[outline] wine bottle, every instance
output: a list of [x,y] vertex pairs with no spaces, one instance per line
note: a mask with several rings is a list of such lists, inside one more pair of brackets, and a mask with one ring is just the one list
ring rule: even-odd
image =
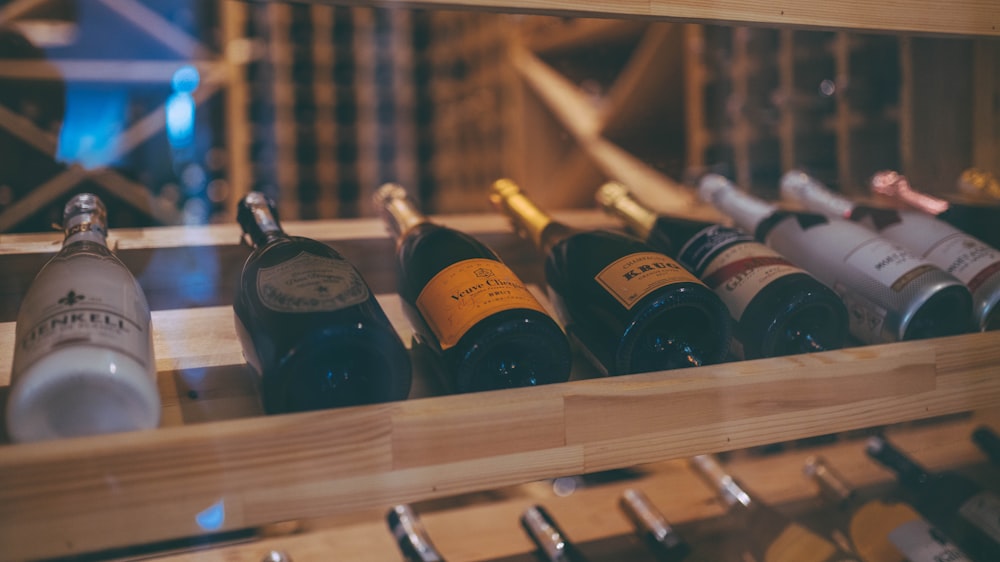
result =
[[973,322],[982,330],[1000,328],[1000,315],[995,314],[1000,302],[1000,251],[932,216],[922,212],[881,208],[853,202],[832,192],[812,177],[798,170],[791,170],[781,178],[781,193],[787,198],[797,201],[809,210],[833,217],[844,218],[864,226],[955,276],[969,288],[973,298]]
[[74,196],[65,206],[63,216],[64,239],[61,250],[43,266],[31,284],[19,308],[16,323],[10,393],[6,411],[7,430],[12,441],[23,442],[155,428],[159,422],[161,407],[157,388],[149,306],[142,290],[129,270],[107,247],[107,215],[100,198],[87,193]]
[[923,518],[914,508],[903,502],[890,499],[880,499],[862,498],[848,481],[833,469],[822,457],[808,457],[803,470],[818,486],[823,497],[835,505],[842,516],[841,527],[850,537],[854,550],[867,562],[970,562],[969,558],[955,545]]
[[621,495],[619,504],[635,527],[637,532],[644,540],[660,561],[664,562],[673,562],[687,559],[691,552],[691,548],[674,530],[663,515],[642,491],[630,488],[625,490]]
[[418,211],[401,186],[386,183],[375,193],[375,203],[398,242],[396,256],[400,293],[420,339],[434,353],[454,392],[466,392],[535,385],[567,381],[571,367],[571,352],[566,336],[524,284],[491,249],[467,234],[432,222]]
[[798,522],[790,519],[770,506],[753,497],[745,488],[722,468],[714,458],[708,455],[699,455],[691,459],[691,465],[715,490],[727,509],[727,515],[735,520],[737,529],[741,530],[739,537],[744,549],[759,562],[859,562],[856,557],[840,548],[833,542],[817,534]]
[[737,225],[813,275],[840,295],[848,309],[850,333],[860,341],[871,344],[959,334],[971,330],[972,300],[968,290],[958,279],[865,228],[849,221],[816,214],[779,210],[777,206],[740,191],[724,177],[710,173],[700,180],[699,194],[734,220]]
[[973,431],[972,440],[995,465],[1000,466],[1000,436],[990,427],[984,425],[978,427]]
[[555,220],[539,208],[511,180],[501,179],[492,184],[491,200],[496,208],[508,216],[519,234],[530,239],[545,257],[545,275],[549,295],[570,335],[598,369],[606,375],[620,375],[693,366],[719,362],[726,357],[731,329],[728,311],[718,296],[673,260],[634,237],[605,230],[579,231]]
[[1000,247],[1000,230],[996,227],[1000,218],[1000,204],[989,204],[981,200],[975,201],[964,201],[954,197],[947,199],[916,191],[904,176],[894,171],[881,171],[874,174],[870,180],[870,186],[873,193],[897,202],[901,202],[915,209],[934,216],[985,242],[992,247]]
[[954,541],[964,552],[974,559],[986,562],[1000,560],[1000,496],[986,490],[971,480],[956,473],[948,471],[932,474],[880,437],[871,437],[866,446],[866,451],[869,456],[893,471],[906,491],[912,504],[926,519]]
[[960,175],[957,181],[958,192],[975,199],[982,199],[995,201],[1000,198],[1000,181],[994,174],[982,169],[970,168],[963,171]]
[[273,202],[260,192],[251,192],[239,203],[237,219],[253,248],[244,265],[236,291],[234,307],[236,329],[246,360],[260,376],[263,405],[266,413],[282,413],[365,404],[405,399],[408,395],[411,381],[411,364],[407,351],[366,282],[356,268],[333,248],[315,240],[286,234],[281,227]]
[[716,224],[656,214],[636,200],[622,184],[610,181],[598,190],[597,200],[607,210],[623,219],[630,230],[656,249],[674,258],[716,292],[727,306],[734,321],[734,333],[743,358],[750,359],[841,348],[847,336],[848,321],[846,308],[838,295],[807,273],[786,260],[776,252],[739,230]]
[[534,505],[524,511],[520,519],[522,527],[536,545],[540,553],[547,562],[585,562],[586,559],[576,546],[568,538],[548,512],[541,505]]
[[413,562],[444,562],[444,559],[432,542],[419,518],[410,506],[406,504],[395,505],[386,515],[389,528],[395,538],[400,549],[407,560]]

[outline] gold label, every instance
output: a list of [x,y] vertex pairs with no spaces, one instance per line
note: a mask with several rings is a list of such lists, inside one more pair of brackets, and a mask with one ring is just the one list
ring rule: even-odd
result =
[[676,262],[665,255],[654,252],[639,252],[621,258],[613,262],[601,271],[594,279],[627,309],[631,309],[637,302],[658,288],[675,283],[686,282],[701,284],[701,282]]
[[504,263],[487,259],[469,259],[452,264],[435,275],[421,292],[416,301],[416,306],[444,350],[453,347],[469,329],[488,316],[510,309],[528,309],[546,312],[520,279]]
[[830,560],[837,551],[836,547],[830,542],[801,526],[793,523],[784,529],[775,541],[767,548],[764,558],[764,562],[800,562],[808,560],[813,561],[823,561]]

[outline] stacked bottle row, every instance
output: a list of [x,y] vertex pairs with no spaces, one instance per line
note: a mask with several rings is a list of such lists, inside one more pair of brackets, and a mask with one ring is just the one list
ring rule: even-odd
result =
[[[781,179],[781,193],[818,213],[788,211],[746,194],[723,177],[709,174],[700,179],[698,193],[732,218],[737,228],[656,215],[615,182],[601,187],[596,198],[604,208],[623,218],[632,234],[609,230],[578,230],[555,220],[508,179],[493,183],[488,198],[539,251],[544,261],[545,290],[556,314],[553,319],[524,282],[489,247],[467,234],[435,223],[420,212],[402,187],[389,183],[378,190],[374,201],[396,243],[395,262],[400,296],[415,333],[413,345],[428,351],[449,392],[469,392],[568,381],[575,348],[603,375],[614,376],[837,348],[853,342],[876,343],[950,335],[997,326],[994,313],[1000,294],[1000,251],[950,226],[931,215],[861,206],[834,194],[803,173],[792,170]],[[156,427],[159,416],[149,310],[135,279],[106,246],[107,226],[103,205],[93,195],[81,195],[66,205],[64,248],[39,273],[19,311],[7,422],[12,440],[23,441]],[[411,357],[359,270],[329,245],[283,232],[274,203],[255,191],[241,200],[236,217],[252,250],[242,270],[234,299],[235,326],[247,363],[259,374],[264,411],[278,413],[401,400],[410,395]],[[915,193],[897,173],[887,171],[872,178],[873,188],[886,193]]]
[[[992,561],[1000,559],[1000,498],[995,491],[956,471],[929,472],[882,437],[871,437],[865,447],[868,456],[896,474],[900,486],[875,495],[860,492],[825,459],[814,455],[806,459],[802,470],[818,489],[827,511],[833,514],[833,528],[824,528],[808,518],[798,518],[764,502],[709,455],[699,455],[689,460],[691,468],[712,488],[723,508],[726,532],[709,551],[691,547],[640,488],[627,488],[619,495],[619,507],[645,545],[641,559],[666,561],[697,560],[780,562],[934,562]],[[551,562],[585,562],[597,548],[574,542],[543,505],[532,505],[520,517],[521,527],[537,548],[536,556]],[[386,515],[389,529],[406,559],[415,562],[443,562],[446,554],[436,547],[413,507],[404,504],[393,507]],[[987,428],[979,428],[977,434],[997,435]],[[607,559],[620,559],[620,553]]]

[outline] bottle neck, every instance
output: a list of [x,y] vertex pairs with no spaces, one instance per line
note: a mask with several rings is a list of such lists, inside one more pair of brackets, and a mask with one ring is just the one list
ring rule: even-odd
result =
[[853,202],[835,193],[813,178],[803,172],[793,169],[782,176],[780,189],[783,197],[796,201],[809,210],[831,216],[849,218],[855,206]]
[[857,495],[850,483],[841,475],[830,467],[822,457],[810,457],[806,461],[803,469],[804,473],[814,481],[820,489],[821,495],[829,501],[843,508],[849,508],[853,506]]
[[380,187],[375,193],[373,198],[385,224],[399,241],[411,230],[417,226],[430,222],[427,216],[420,212],[403,187],[397,184],[387,183]]
[[711,486],[715,489],[720,498],[727,508],[739,507],[748,508],[755,502],[751,497],[734,478],[725,471],[711,455],[699,455],[691,458],[691,463],[701,477]]
[[95,195],[88,193],[82,193],[71,198],[64,207],[62,228],[64,233],[63,248],[79,242],[92,242],[107,247],[107,213],[103,202]]
[[260,192],[251,192],[244,197],[240,203],[237,212],[237,221],[254,248],[262,247],[276,240],[288,238],[281,227],[274,202]]
[[869,456],[884,466],[894,471],[899,479],[904,485],[917,486],[929,480],[931,476],[928,472],[883,439],[878,437],[871,437],[866,446],[866,451]]
[[701,179],[698,190],[702,199],[713,204],[719,210],[733,219],[734,223],[743,230],[751,233],[756,232],[758,225],[778,210],[776,206],[751,195],[740,190],[729,180],[717,174],[708,174]]
[[912,188],[905,177],[893,171],[882,171],[873,175],[870,181],[871,188],[874,193],[903,202],[908,205],[929,214],[938,215],[949,209],[949,203],[942,199],[916,191]]
[[597,200],[604,210],[624,221],[629,229],[644,240],[649,238],[656,224],[658,217],[656,213],[644,206],[634,198],[625,186],[617,182],[608,182],[597,191]]
[[518,234],[523,237],[530,239],[542,252],[547,254],[556,244],[575,233],[574,229],[555,220],[536,205],[526,196],[514,182],[505,178],[497,181],[492,185],[490,199],[496,209],[508,216]]

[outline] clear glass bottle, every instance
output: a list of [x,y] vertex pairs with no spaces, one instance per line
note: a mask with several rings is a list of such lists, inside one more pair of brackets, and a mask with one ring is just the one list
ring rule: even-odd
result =
[[104,204],[93,194],[81,194],[72,198],[64,208],[63,228],[65,236],[61,250],[41,269],[25,296],[17,315],[11,389],[6,412],[8,433],[13,441],[21,442],[154,428],[159,424],[161,406],[157,388],[150,313],[144,293],[129,270],[107,247],[107,219]]

